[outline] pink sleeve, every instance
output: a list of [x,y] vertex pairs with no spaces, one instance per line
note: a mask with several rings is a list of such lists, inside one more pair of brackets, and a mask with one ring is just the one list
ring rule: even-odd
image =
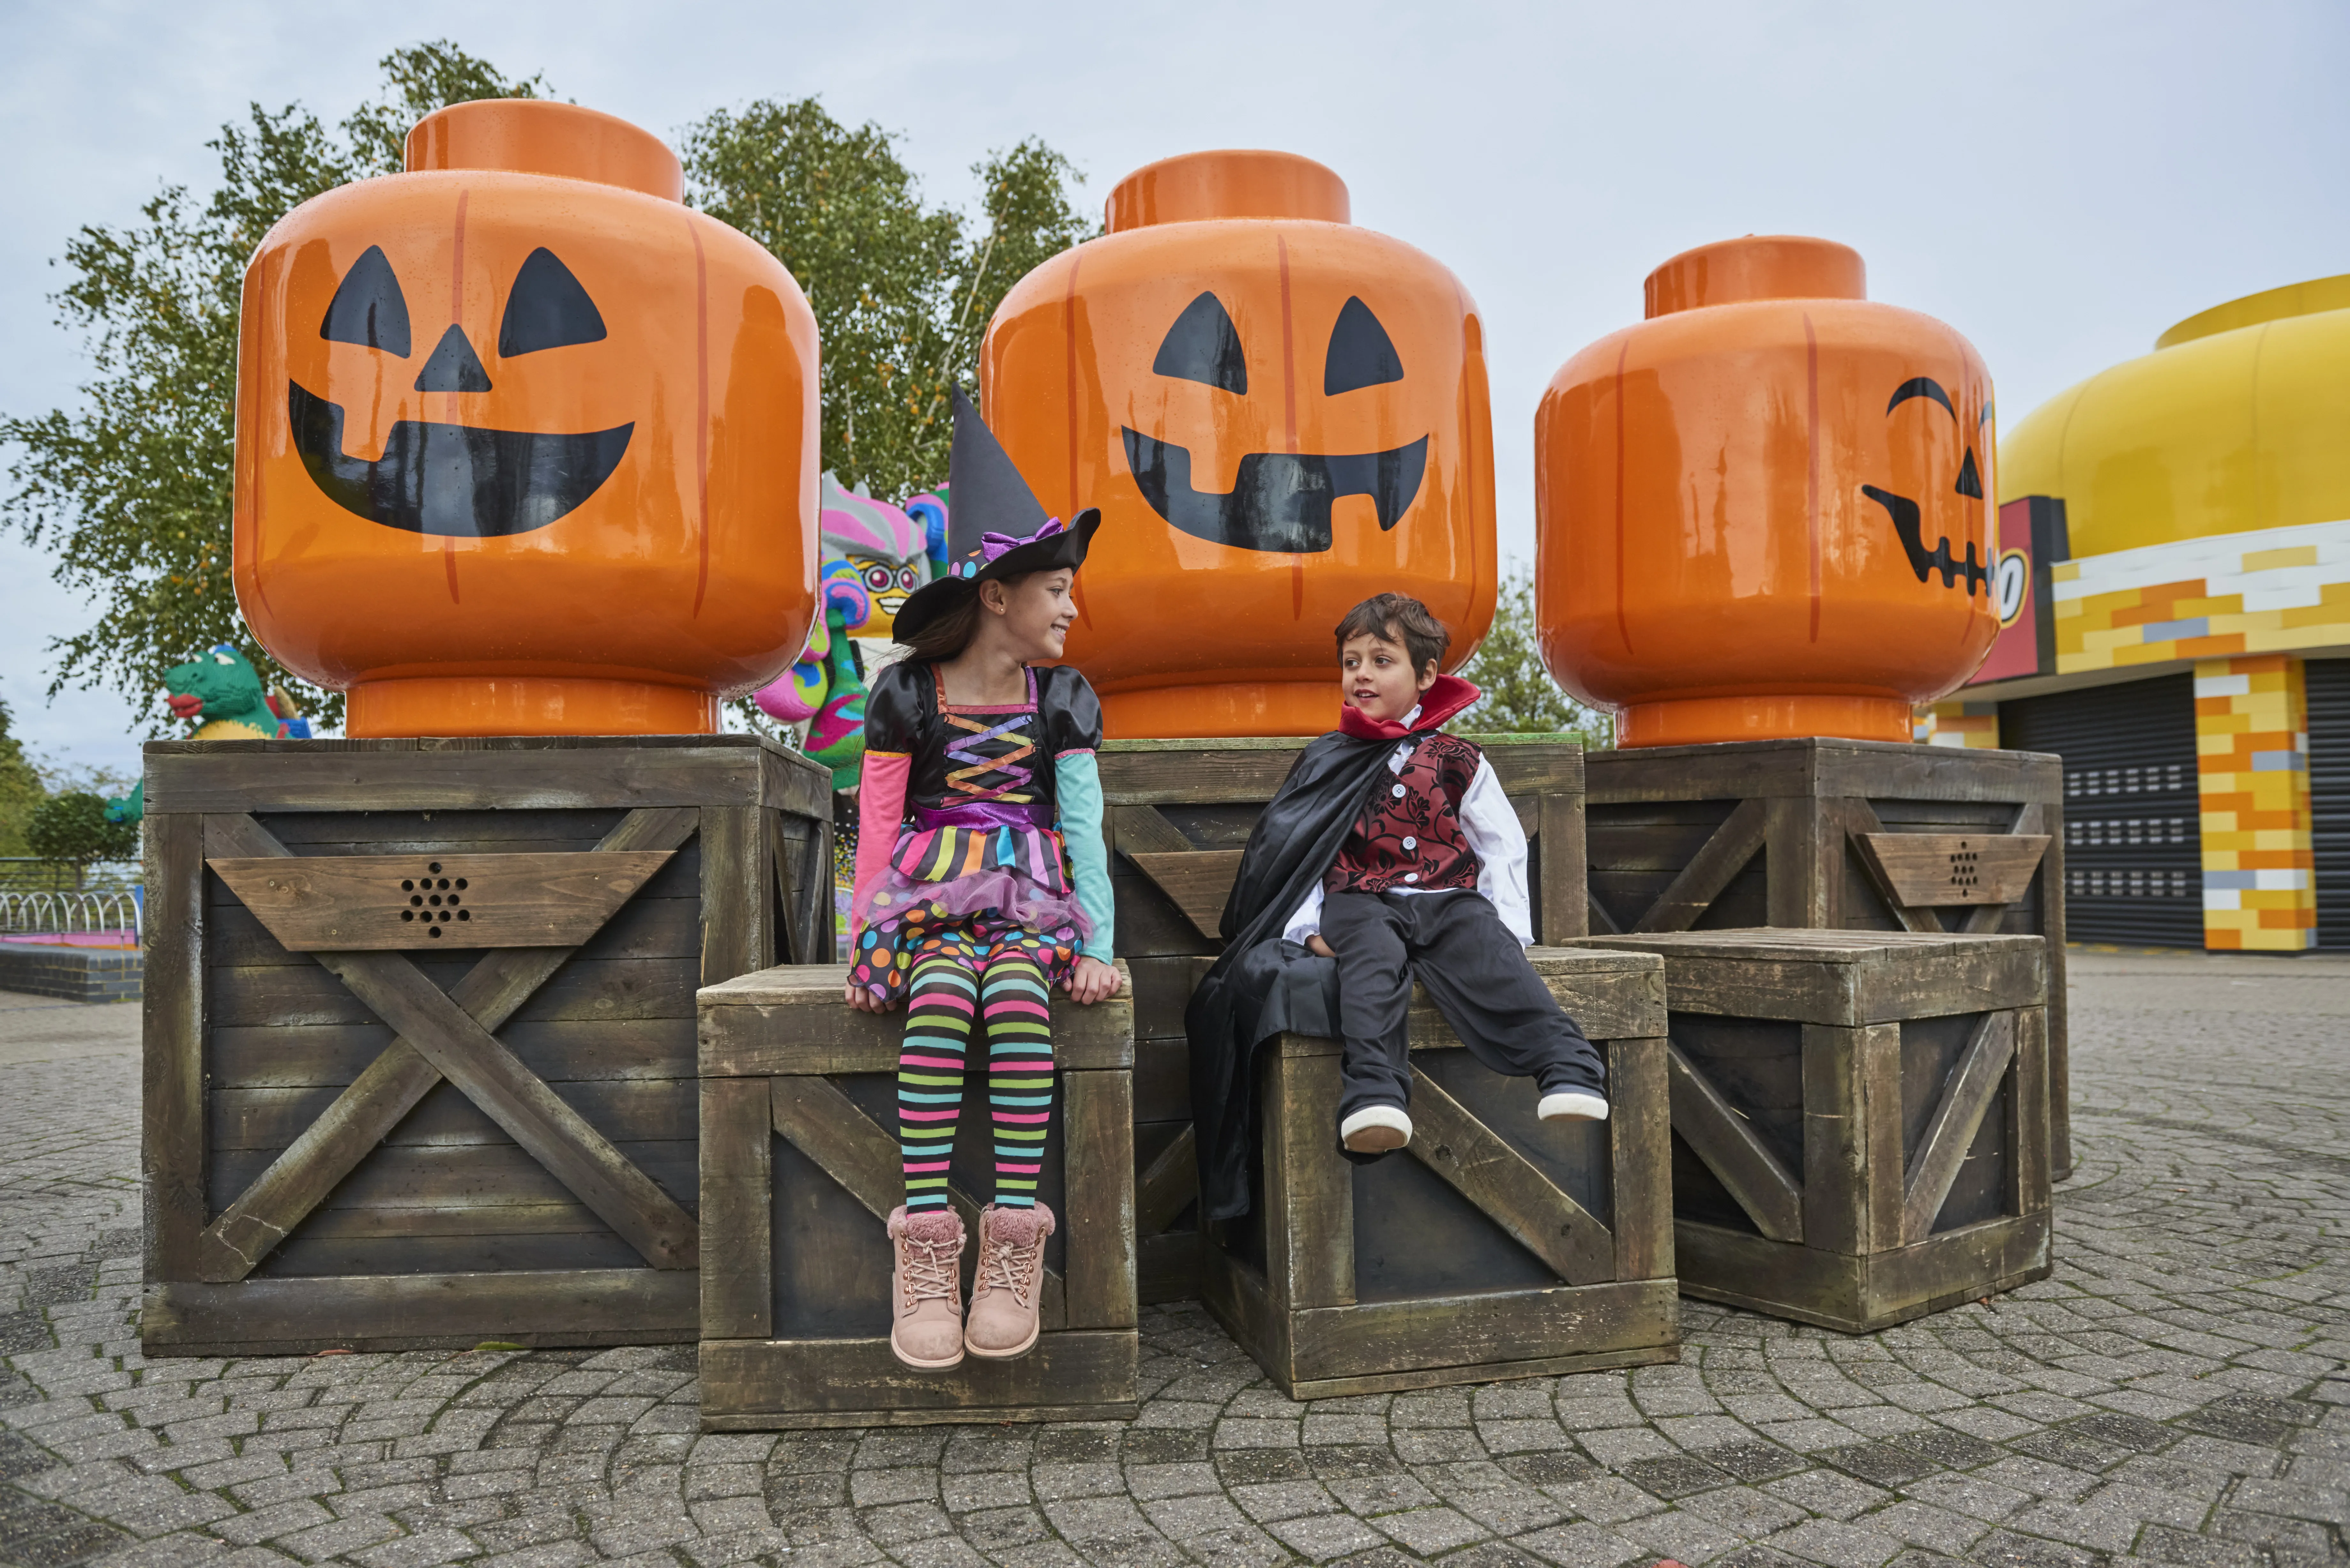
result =
[[[862,909],[889,863],[902,823],[910,763],[910,754],[869,752],[864,754],[858,794],[858,829],[852,910]],[[851,946],[861,929],[852,914]]]

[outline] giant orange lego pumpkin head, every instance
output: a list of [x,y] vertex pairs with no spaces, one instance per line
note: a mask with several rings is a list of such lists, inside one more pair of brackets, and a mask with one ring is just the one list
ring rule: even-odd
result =
[[1583,349],[1554,379],[1537,413],[1538,625],[1545,662],[1570,691],[1618,712],[1618,743],[1633,746],[1817,735],[1907,742],[1912,706],[1952,691],[1979,666],[1999,628],[1988,572],[1994,559],[1991,385],[1982,361],[1964,337],[1932,317],[1866,300],[1861,257],[1826,240],[1750,236],[1674,256],[1648,279],[1648,319]]
[[1456,278],[1425,253],[1350,223],[1347,189],[1329,169],[1278,152],[1223,151],[1170,159],[1128,176],[1108,198],[1107,235],[1047,261],[1010,290],[989,327],[981,365],[986,419],[1048,510],[1065,517],[1097,505],[1105,519],[1076,590],[1082,611],[1067,651],[1100,693],[1111,736],[1311,734],[1336,725],[1339,701],[1332,629],[1350,606],[1383,589],[1419,596],[1452,628],[1454,659],[1465,660],[1491,623],[1496,589],[1490,421],[1480,316]]
[[351,735],[699,732],[715,729],[717,701],[772,680],[802,646],[813,613],[818,485],[816,327],[801,291],[775,258],[736,231],[682,206],[679,162],[658,140],[611,117],[558,103],[497,99],[440,110],[410,133],[406,173],[346,185],[303,204],[270,231],[245,275],[239,366],[234,568],[240,607],[271,652],[309,680],[348,691]]

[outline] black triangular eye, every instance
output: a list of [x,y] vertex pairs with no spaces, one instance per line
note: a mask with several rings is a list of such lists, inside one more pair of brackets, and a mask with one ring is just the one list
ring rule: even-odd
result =
[[1187,306],[1169,330],[1152,364],[1155,374],[1201,382],[1234,393],[1246,394],[1248,383],[1245,356],[1235,327],[1225,308],[1211,292],[1203,292]]
[[369,347],[406,358],[411,346],[410,320],[402,291],[380,246],[369,246],[351,267],[332,298],[319,331],[323,338]]
[[1975,455],[1970,446],[1965,452],[1960,471],[1955,484],[1956,493],[1981,500],[1984,494]]
[[1324,392],[1328,396],[1402,379],[1404,371],[1389,337],[1360,297],[1348,297],[1338,317],[1326,357]]
[[608,334],[601,315],[574,275],[552,252],[543,247],[534,250],[519,269],[501,322],[497,353],[502,357],[512,357],[553,348],[599,341]]

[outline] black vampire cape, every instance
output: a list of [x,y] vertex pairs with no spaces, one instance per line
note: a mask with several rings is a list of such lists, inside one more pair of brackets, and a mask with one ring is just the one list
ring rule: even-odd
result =
[[1432,732],[1481,696],[1475,686],[1441,675],[1424,697],[1415,724],[1368,723],[1352,708],[1344,711],[1345,725],[1315,740],[1298,758],[1251,834],[1219,928],[1227,946],[1191,995],[1186,1016],[1202,1219],[1218,1221],[1245,1215],[1253,1205],[1247,1164],[1256,1120],[1256,1046],[1284,1031],[1336,1038],[1338,1014],[1336,963],[1281,937],[1290,917],[1326,877],[1378,786],[1393,781],[1387,763],[1400,740]]

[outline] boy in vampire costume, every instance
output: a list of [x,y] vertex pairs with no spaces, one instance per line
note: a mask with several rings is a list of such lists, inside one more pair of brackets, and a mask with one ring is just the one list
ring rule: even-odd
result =
[[1542,1119],[1606,1119],[1605,1075],[1596,1053],[1523,955],[1532,941],[1523,829],[1479,747],[1440,728],[1482,695],[1468,681],[1438,673],[1450,634],[1419,600],[1385,593],[1355,607],[1336,628],[1343,698],[1340,727],[1307,746],[1253,828],[1221,923],[1228,946],[1197,989],[1186,1012],[1204,1219],[1224,1220],[1249,1211],[1247,1158],[1254,1121],[1255,1047],[1283,1031],[1340,1039],[1339,1150],[1358,1162],[1403,1147],[1412,1136],[1406,1017],[1415,979],[1424,984],[1474,1058],[1494,1073],[1536,1079]]

